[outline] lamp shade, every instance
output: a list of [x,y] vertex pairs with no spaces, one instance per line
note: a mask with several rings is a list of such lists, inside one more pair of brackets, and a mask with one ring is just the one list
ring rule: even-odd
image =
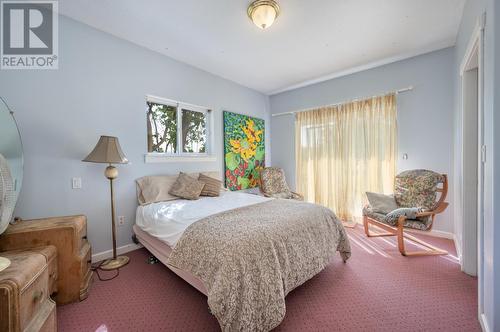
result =
[[124,164],[128,163],[128,159],[125,156],[120,146],[119,141],[117,137],[107,136],[101,136],[98,142],[92,151],[83,161],[86,162],[117,164]]

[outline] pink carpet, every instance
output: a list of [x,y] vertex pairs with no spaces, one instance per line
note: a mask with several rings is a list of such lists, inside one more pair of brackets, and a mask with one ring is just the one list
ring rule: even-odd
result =
[[[426,240],[449,251],[451,255],[404,258],[397,251],[394,238],[366,239],[359,226],[356,230],[349,230],[353,254],[350,260],[344,265],[338,254],[324,271],[288,295],[286,303],[287,309],[286,318],[275,331],[480,331],[477,315],[477,280],[462,273],[458,263],[452,241],[425,237]],[[146,262],[149,254],[144,248],[130,253],[131,263],[121,270],[119,277],[111,281],[102,282],[95,279],[87,300],[57,308],[59,331],[96,331],[100,326],[103,331],[215,331],[220,330],[217,321],[209,312],[205,297],[161,264],[150,265]]]

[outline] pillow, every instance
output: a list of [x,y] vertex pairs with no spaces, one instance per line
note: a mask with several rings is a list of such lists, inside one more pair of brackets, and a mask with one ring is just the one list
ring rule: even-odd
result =
[[377,193],[369,192],[365,192],[373,212],[377,213],[386,214],[390,213],[390,212],[399,208],[393,195],[386,195]]
[[216,197],[220,195],[221,185],[222,187],[222,181],[213,178],[200,173],[198,180],[199,181],[205,184],[202,190],[200,195],[203,196]]
[[384,221],[389,224],[393,226],[395,226],[400,216],[406,216],[408,220],[409,219],[416,219],[416,217],[417,213],[422,212],[422,208],[406,208],[402,207],[404,208],[398,208],[394,210],[389,213],[384,217]]
[[179,175],[172,175],[168,176],[164,175],[158,176],[147,176],[140,178],[136,180],[137,197],[140,205],[142,205],[164,201],[168,201],[178,199],[176,196],[169,194],[170,189],[177,179]]
[[194,200],[198,199],[205,185],[206,184],[181,172],[173,185],[168,193],[175,196],[180,197],[185,199]]
[[[178,174],[174,175],[165,175],[145,176],[136,180],[136,187],[138,203],[141,205],[145,205],[153,203],[178,199],[179,197],[169,194],[171,188],[178,178]],[[204,172],[205,175],[216,179],[220,179],[220,172]],[[188,175],[196,179],[200,173],[189,173]],[[221,184],[221,190],[225,190],[222,183]]]

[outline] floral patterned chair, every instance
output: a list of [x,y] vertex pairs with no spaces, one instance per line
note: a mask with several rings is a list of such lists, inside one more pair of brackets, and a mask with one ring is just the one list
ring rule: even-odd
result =
[[284,170],[281,168],[271,167],[267,167],[260,171],[260,191],[264,196],[269,197],[287,199],[303,200],[303,196],[290,190],[285,178]]
[[[394,198],[399,208],[387,214],[383,214],[368,205],[363,209],[364,227],[365,232],[368,237],[391,236],[398,236],[398,248],[402,255],[407,256],[438,255],[443,255],[448,253],[404,232],[405,229],[414,229],[422,231],[430,231],[435,220],[436,215],[441,213],[446,209],[448,205],[445,201],[448,190],[447,174],[440,174],[427,170],[410,170],[398,174],[395,179],[395,189]],[[424,246],[428,250],[408,252],[405,248],[405,238]],[[387,232],[374,234],[370,232],[370,225],[374,225],[382,229]],[[440,193],[439,199],[437,199],[438,193]]]

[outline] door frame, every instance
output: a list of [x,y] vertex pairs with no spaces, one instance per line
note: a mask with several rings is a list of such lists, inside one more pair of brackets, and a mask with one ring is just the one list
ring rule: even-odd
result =
[[477,79],[478,87],[478,92],[477,96],[478,102],[477,108],[478,114],[478,145],[477,168],[478,172],[477,203],[477,238],[473,235],[463,232],[464,228],[463,211],[471,206],[470,202],[464,201],[463,196],[465,188],[461,185],[461,195],[462,199],[461,206],[462,227],[461,256],[461,264],[463,268],[463,260],[474,259],[464,249],[464,242],[473,243],[477,243],[477,265],[478,287],[478,318],[482,325],[482,317],[484,312],[483,297],[484,288],[483,283],[483,262],[484,252],[483,248],[484,230],[484,169],[485,156],[484,133],[484,32],[486,20],[486,13],[483,13],[478,19],[470,39],[460,67],[461,93],[461,110],[460,114],[462,127],[460,134],[462,138],[460,147],[462,171],[462,176],[464,171],[463,166],[467,161],[464,152],[463,136],[465,111],[464,102],[465,95],[464,90],[464,75],[477,50],[478,56],[478,75]]

